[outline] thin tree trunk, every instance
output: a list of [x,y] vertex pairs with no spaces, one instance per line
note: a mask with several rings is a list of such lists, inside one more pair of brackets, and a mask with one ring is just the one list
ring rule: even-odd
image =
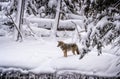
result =
[[59,24],[61,11],[62,1],[62,0],[57,1],[59,2],[58,8],[60,9],[57,11],[58,20],[56,17],[57,23],[57,30],[59,28]]
[[63,0],[58,0],[58,5],[56,10],[56,14],[54,24],[52,30],[52,37],[54,37],[54,39],[57,35],[57,30],[59,26],[60,14],[60,13],[62,2],[61,1]]
[[16,21],[15,20],[16,25],[20,32],[16,31],[15,29],[14,33],[15,31],[14,39],[18,41],[18,40],[22,41],[23,40],[22,36],[23,35],[19,33],[22,31],[22,25],[20,25],[24,22],[22,20],[24,19],[22,19],[24,12],[24,0],[18,0],[18,5],[17,9],[18,9]]

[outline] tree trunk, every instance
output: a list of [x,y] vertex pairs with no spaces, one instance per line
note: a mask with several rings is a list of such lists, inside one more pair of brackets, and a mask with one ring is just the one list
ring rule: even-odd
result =
[[57,29],[59,26],[60,14],[61,7],[62,3],[61,0],[58,0],[58,5],[56,9],[56,14],[54,24],[52,30],[52,36],[54,39],[57,35]]
[[15,23],[20,32],[18,32],[15,28],[14,33],[14,39],[18,41],[18,40],[22,41],[23,39],[21,34],[20,33],[22,30],[22,25],[21,25],[23,22],[23,17],[22,19],[24,12],[24,0],[18,0],[18,4],[17,11],[18,9],[17,14],[17,15]]

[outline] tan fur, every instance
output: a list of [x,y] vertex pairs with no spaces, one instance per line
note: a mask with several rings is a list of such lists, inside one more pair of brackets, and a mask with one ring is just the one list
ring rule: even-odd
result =
[[64,57],[67,57],[67,53],[68,51],[72,51],[72,52],[75,56],[75,51],[78,55],[80,53],[78,47],[75,43],[71,43],[69,44],[65,43],[62,41],[58,41],[58,46],[56,47],[60,47],[62,50],[64,54]]

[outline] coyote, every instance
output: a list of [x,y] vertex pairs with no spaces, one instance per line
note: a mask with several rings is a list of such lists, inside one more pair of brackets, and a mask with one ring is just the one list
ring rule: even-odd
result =
[[69,44],[65,43],[62,41],[58,41],[58,43],[57,47],[60,47],[62,50],[64,54],[64,57],[67,57],[67,51],[72,51],[72,52],[75,56],[75,50],[78,55],[80,53],[78,47],[75,43],[71,43]]

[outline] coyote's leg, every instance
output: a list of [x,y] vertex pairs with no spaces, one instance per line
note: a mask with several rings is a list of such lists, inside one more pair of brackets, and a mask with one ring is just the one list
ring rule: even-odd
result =
[[67,50],[65,50],[64,53],[64,57],[67,57]]
[[74,56],[75,54],[75,49],[72,49],[72,52]]

